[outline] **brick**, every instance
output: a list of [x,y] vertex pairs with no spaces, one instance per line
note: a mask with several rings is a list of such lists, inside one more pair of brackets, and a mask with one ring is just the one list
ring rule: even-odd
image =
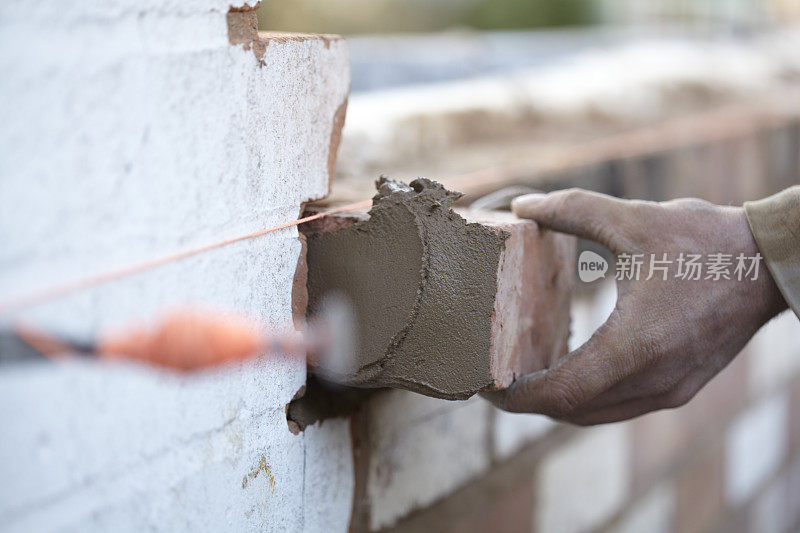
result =
[[305,429],[306,456],[309,460],[305,462],[304,474],[303,531],[346,531],[349,525],[355,484],[352,444],[349,419],[341,418],[326,420]]
[[685,533],[698,533],[713,530],[723,509],[724,481],[724,451],[722,447],[715,445],[704,449],[700,448],[699,453],[695,453],[691,460],[679,473],[676,480],[676,506],[674,527],[676,532]]
[[790,530],[791,509],[798,503],[787,499],[788,493],[787,486],[788,476],[781,476],[768,485],[764,491],[756,498],[750,510],[749,517],[749,532],[754,533],[783,533]]
[[463,509],[461,518],[446,524],[444,530],[453,533],[484,533],[488,531],[503,532],[523,532],[532,531],[533,521],[531,511],[534,501],[532,481],[528,479],[509,487],[504,492],[486,494],[486,500],[477,503],[471,508]]
[[691,437],[689,429],[684,423],[684,418],[678,410],[662,410],[638,418],[630,422],[631,429],[632,449],[631,459],[632,465],[632,486],[636,491],[650,486],[655,480],[659,479],[672,469],[686,449],[689,444]]
[[542,415],[512,413],[493,408],[493,419],[494,451],[496,459],[504,459],[512,455],[527,445],[549,433],[557,425],[555,421]]
[[716,438],[725,431],[731,420],[752,401],[742,392],[747,390],[747,382],[752,354],[746,349],[706,384],[688,404],[674,411],[678,417],[676,431],[680,439],[678,446],[684,448],[707,439]]
[[517,377],[548,366],[557,357],[566,352],[569,329],[569,308],[574,266],[574,237],[541,230],[532,221],[519,219],[510,213],[465,211],[454,213],[448,207],[458,195],[429,180],[415,180],[411,186],[382,179],[369,217],[346,226],[343,216],[308,228],[309,311],[314,314],[327,294],[334,292],[345,295],[353,305],[358,327],[358,345],[352,360],[334,365],[320,360],[314,368],[334,380],[351,386],[403,388],[439,398],[464,399],[479,391],[505,388]]
[[[615,307],[617,299],[616,283],[611,278],[593,285],[594,289],[585,293],[576,295],[571,305],[571,331],[569,341],[569,349],[574,350],[587,341],[598,328],[604,323]],[[583,288],[579,285],[578,289]]]
[[784,394],[768,398],[750,407],[736,419],[726,434],[725,467],[725,489],[726,501],[733,505],[739,505],[750,499],[767,480],[774,474],[785,457],[788,444],[788,397]]
[[748,370],[750,362],[749,353],[742,353],[706,385],[687,405],[675,410],[664,410],[650,413],[631,422],[633,445],[632,459],[634,476],[633,483],[636,490],[649,486],[685,461],[688,451],[710,439],[716,439],[736,413],[747,405],[747,398],[740,392],[747,389]]
[[663,483],[652,490],[644,496],[633,502],[631,506],[614,525],[609,528],[609,533],[638,533],[646,531],[650,533],[669,533],[673,531],[673,520],[675,509],[675,493],[674,486],[670,483]]
[[797,154],[800,141],[800,135],[796,123],[788,127],[778,127],[765,131],[762,137],[767,160],[769,184],[771,189],[767,194],[772,194],[798,183],[798,176],[800,172],[800,159]]
[[562,234],[540,230],[532,221],[518,218],[512,214],[503,212],[460,211],[469,222],[478,223],[510,234],[499,262],[492,328],[491,371],[493,382],[491,388],[498,389],[508,386],[519,376],[547,367],[567,351],[570,326],[569,310],[573,284],[575,257],[575,239]]
[[786,509],[788,515],[785,521],[787,524],[795,528],[800,527],[800,506],[796,505],[796,502],[800,501],[800,454],[795,454],[787,466],[786,473],[786,501],[791,504]]
[[533,516],[531,511],[535,502],[533,473],[539,460],[549,447],[565,440],[572,431],[566,430],[554,436],[546,443],[531,447],[508,461],[493,463],[491,469],[431,506],[415,511],[390,529],[393,533],[411,533],[423,531],[462,533],[485,531],[520,532],[533,530]]
[[800,379],[795,379],[789,390],[789,454],[800,454]]
[[488,446],[490,404],[477,398],[464,402],[450,402],[399,391],[388,392],[372,399],[368,408],[369,446],[369,471],[366,494],[370,511],[369,528],[375,530],[390,526],[413,510],[424,507],[444,497],[488,469],[490,462]]
[[758,395],[775,391],[800,373],[800,322],[791,311],[786,311],[765,325],[751,340],[747,348],[752,354],[750,362],[752,368],[750,376],[749,389],[751,394]]
[[572,440],[554,450],[543,461],[537,474],[535,490],[538,498],[534,512],[534,517],[537,530],[558,533],[578,532],[596,529],[621,508],[629,494],[629,456],[630,450],[628,427],[623,423],[584,430]]

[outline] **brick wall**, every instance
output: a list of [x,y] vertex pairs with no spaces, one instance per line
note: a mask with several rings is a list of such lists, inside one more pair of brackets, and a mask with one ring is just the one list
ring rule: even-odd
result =
[[[709,530],[787,531],[800,520],[792,503],[800,500],[800,329],[795,318],[785,313],[756,337],[739,358],[685,407],[602,428],[576,429],[540,417],[502,413],[480,399],[449,403],[400,391],[378,391],[350,416],[328,419],[292,434],[284,408],[306,379],[305,365],[296,361],[266,361],[184,379],[135,367],[72,363],[0,368],[0,531],[213,530],[324,531],[460,531]],[[281,36],[259,50],[249,39],[230,40],[227,2],[204,0],[145,3],[119,0],[108,2],[5,2],[0,9],[1,75],[0,168],[0,291],[13,293],[192,245],[262,228],[297,216],[302,203],[327,193],[334,133],[347,88],[346,46],[340,39]],[[102,327],[150,317],[160,306],[188,302],[222,306],[256,314],[278,330],[292,328],[292,284],[301,246],[293,229],[31,310],[27,317],[58,332],[82,338]],[[522,164],[511,182],[548,187],[577,184],[626,196],[662,198],[690,194],[725,202],[758,197],[798,180],[798,126],[782,114],[779,121],[757,120],[749,133],[728,141],[697,141],[663,152],[577,166],[569,172],[539,174]],[[502,133],[510,116],[532,118],[549,105],[545,102],[508,114],[509,92],[490,83],[466,86],[496,95],[478,114],[465,99],[451,99],[457,116],[410,122],[400,115],[367,145],[377,159],[397,140],[410,139],[398,154],[416,154],[428,144],[445,155],[408,162],[432,169],[480,162],[464,155],[480,130],[463,127],[470,116]],[[587,337],[613,306],[614,288],[576,294],[572,345]],[[550,132],[616,94],[601,91],[589,97],[574,92],[549,121]],[[510,155],[531,152],[531,137],[516,145],[498,135]],[[779,62],[775,69],[756,58],[773,80],[796,71]],[[533,95],[552,98],[559,73]],[[374,101],[355,114],[363,118],[384,104]],[[635,78],[639,97],[652,80]],[[734,92],[751,86],[742,79],[728,87]],[[352,159],[345,168],[365,170]]]
[[[247,15],[246,10],[228,18],[231,0],[156,1],[116,0],[104,2],[3,2],[0,11],[0,259],[0,293],[5,297],[269,227],[296,218],[303,202],[325,196],[349,81],[347,44],[339,38],[295,35],[265,36],[261,51],[227,24]],[[349,521],[353,480],[348,423],[331,422],[294,436],[286,425],[285,406],[306,380],[305,363],[295,359],[251,362],[222,372],[183,377],[137,366],[68,361],[58,365],[0,364],[0,531],[294,531],[345,530]],[[219,249],[27,310],[22,319],[82,341],[100,329],[153,321],[155,314],[186,305],[250,314],[279,332],[292,329],[292,287],[301,247],[295,227]],[[3,329],[13,322],[3,316]]]

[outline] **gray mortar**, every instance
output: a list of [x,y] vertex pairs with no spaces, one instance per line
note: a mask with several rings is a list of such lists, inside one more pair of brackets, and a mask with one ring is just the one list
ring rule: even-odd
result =
[[308,235],[308,265],[309,313],[314,313],[326,293],[334,291],[346,296],[351,302],[356,316],[358,338],[356,354],[345,372],[330,377],[344,384],[363,387],[398,387],[441,398],[464,399],[493,383],[490,368],[491,329],[499,260],[509,233],[467,221],[449,208],[462,194],[446,190],[440,183],[422,178],[412,181],[410,186],[381,177],[369,218],[344,229]]

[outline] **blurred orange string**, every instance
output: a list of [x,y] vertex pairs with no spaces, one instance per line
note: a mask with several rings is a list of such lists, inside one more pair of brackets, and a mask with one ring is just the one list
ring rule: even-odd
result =
[[39,291],[20,296],[4,301],[0,301],[0,315],[5,314],[62,297],[68,294],[76,292],[148,270],[189,257],[238,242],[261,236],[276,231],[322,218],[336,213],[360,209],[371,205],[371,199],[342,206],[259,231],[231,238],[210,244],[177,252],[161,257],[61,284],[46,288]]

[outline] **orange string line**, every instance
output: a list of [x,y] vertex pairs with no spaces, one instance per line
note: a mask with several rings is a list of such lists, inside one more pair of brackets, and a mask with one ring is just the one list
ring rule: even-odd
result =
[[63,354],[77,351],[55,336],[31,323],[17,323],[14,328],[16,335],[30,346],[40,353],[48,357],[53,358]]
[[305,223],[337,213],[359,209],[371,206],[372,199],[342,206],[252,233],[232,238],[195,248],[185,250],[150,260],[57,285],[24,295],[0,302],[0,315],[57,299],[66,295],[100,285],[115,280],[136,274],[238,242],[251,239],[276,231]]

